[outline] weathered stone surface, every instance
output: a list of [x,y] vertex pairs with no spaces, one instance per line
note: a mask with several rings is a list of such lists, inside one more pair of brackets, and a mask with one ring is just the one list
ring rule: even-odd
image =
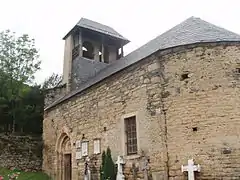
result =
[[28,171],[41,171],[42,167],[42,141],[41,137],[23,136],[10,135],[0,134],[0,166],[11,169],[9,168],[17,168],[21,170]]
[[[101,163],[101,155],[93,155],[93,140],[99,137],[101,141],[101,150],[105,150],[109,145],[115,162],[118,155],[123,155],[126,162],[124,173],[127,179],[143,179],[143,174],[139,165],[143,160],[143,154],[148,156],[150,160],[150,170],[154,178],[161,177],[161,179],[183,179],[184,175],[181,171],[181,165],[185,164],[188,159],[193,158],[196,163],[201,165],[202,169],[199,175],[200,179],[233,179],[239,177],[240,145],[239,139],[240,133],[240,126],[239,122],[240,114],[240,81],[235,78],[237,62],[240,56],[240,46],[233,44],[209,44],[181,47],[180,51],[166,50],[170,53],[156,53],[155,59],[145,59],[89,88],[78,95],[45,112],[43,137],[44,141],[43,169],[53,177],[60,173],[57,165],[59,156],[57,143],[64,132],[70,139],[71,144],[73,180],[83,179],[84,160],[75,161],[76,148],[74,143],[83,138],[89,141],[90,168],[97,174]],[[135,156],[126,156],[124,140],[123,118],[129,115],[136,115],[137,119],[138,149],[139,153]],[[181,80],[181,74],[189,72],[187,79]],[[229,82],[234,82],[235,86],[229,86]]]
[[47,107],[55,101],[61,97],[66,93],[66,85],[61,85],[63,86],[53,88],[51,89],[46,90],[45,95],[44,103],[44,107]]
[[[240,115],[240,81],[236,81],[236,87],[228,87],[229,82],[233,81],[233,71],[236,67],[240,52],[240,46],[218,46],[214,47],[201,47],[172,55],[168,55],[162,58],[165,60],[165,76],[169,81],[165,89],[171,93],[165,100],[167,108],[168,144],[170,176],[177,177],[181,177],[182,173],[179,171],[179,167],[184,164],[183,160],[193,158],[196,163],[201,165],[202,169],[198,176],[202,179],[216,179],[239,178],[238,171],[240,167],[237,163],[240,159],[238,158],[240,145],[238,138],[240,134],[240,125],[239,121]],[[194,75],[187,79],[188,83],[181,86],[179,79],[173,74],[175,73],[180,75],[185,69]],[[180,94],[173,96],[175,89],[171,87],[180,87]],[[188,89],[198,89],[198,91],[189,94]],[[192,127],[197,127],[197,131],[193,131]],[[199,56],[195,56],[197,51]],[[217,86],[217,88],[212,87]]]
[[73,90],[77,89],[80,84],[87,81],[90,78],[96,75],[99,71],[109,65],[103,62],[99,62],[98,60],[92,60],[82,57],[76,57],[72,62],[72,70],[71,85],[71,89]]

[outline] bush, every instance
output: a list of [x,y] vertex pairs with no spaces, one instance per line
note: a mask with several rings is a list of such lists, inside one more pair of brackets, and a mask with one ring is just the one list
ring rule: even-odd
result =
[[100,167],[100,180],[104,180],[104,174],[103,170],[105,162],[106,155],[104,150],[103,152],[102,155],[102,163]]
[[103,151],[102,156],[102,164],[100,168],[100,176],[101,180],[115,180],[116,178],[116,170],[115,165],[112,159],[111,155],[111,151],[109,147],[107,148],[107,152]]

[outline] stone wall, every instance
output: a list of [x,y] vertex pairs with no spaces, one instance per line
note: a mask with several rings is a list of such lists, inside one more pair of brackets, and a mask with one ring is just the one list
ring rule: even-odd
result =
[[71,90],[77,90],[80,85],[80,84],[85,82],[90,78],[94,76],[101,70],[107,66],[108,66],[108,64],[94,60],[89,59],[82,57],[77,57],[72,61],[72,65],[71,82]]
[[[56,144],[62,133],[66,133],[71,140],[73,175],[73,180],[83,179],[84,160],[75,160],[76,151],[75,142],[84,138],[89,141],[89,154],[92,159],[91,168],[99,170],[101,155],[93,155],[93,142],[94,138],[100,138],[102,150],[110,146],[114,161],[119,155],[123,155],[126,162],[124,170],[127,179],[135,179],[143,177],[142,169],[143,155],[149,157],[152,177],[156,180],[161,179],[184,179],[184,175],[181,171],[181,165],[186,164],[189,158],[194,158],[196,163],[200,164],[202,168],[200,175],[201,179],[226,179],[237,178],[240,168],[238,164],[240,160],[240,148],[239,139],[240,125],[237,120],[240,116],[239,75],[238,67],[240,52],[240,48],[234,44],[214,43],[216,44],[199,44],[174,48],[156,53],[145,59],[106,79],[46,112],[43,127],[44,131],[43,168],[49,175],[56,178],[59,173],[59,156]],[[137,121],[138,149],[138,155],[130,156],[126,155],[124,140],[124,117],[136,115]],[[137,172],[135,177],[133,172],[134,168]]]
[[[101,143],[101,150],[106,150],[108,146],[111,148],[114,161],[117,161],[117,155],[123,155],[128,159],[125,167],[126,177],[132,177],[133,173],[131,172],[132,164],[135,163],[138,175],[136,176],[143,177],[141,167],[142,161],[142,150],[147,157],[149,154],[153,171],[161,171],[164,175],[165,169],[164,160],[164,145],[161,137],[163,124],[158,116],[152,116],[151,108],[155,106],[159,98],[157,95],[153,97],[153,92],[160,91],[157,75],[155,71],[157,67],[153,63],[153,60],[143,61],[113,76],[90,88],[68,101],[45,113],[43,139],[44,137],[44,156],[43,169],[50,175],[58,179],[57,175],[58,171],[56,164],[58,163],[58,155],[56,152],[56,143],[63,132],[63,127],[69,128],[69,135],[72,143],[72,154],[73,180],[84,178],[83,177],[84,160],[76,161],[75,156],[76,150],[74,143],[78,140],[82,140],[83,135],[89,142],[89,154],[92,158],[91,165],[93,169],[99,170],[101,155],[93,155],[93,140],[100,137]],[[124,132],[123,117],[137,115],[139,155],[127,156],[124,147]]]
[[225,45],[214,47],[207,45],[165,56],[161,60],[164,66],[164,74],[166,81],[165,91],[168,96],[164,99],[166,108],[168,152],[169,156],[170,179],[178,179],[183,175],[179,167],[184,164],[186,165],[189,158],[194,158],[195,162],[201,165],[202,169],[199,175],[202,179],[240,179],[240,143],[239,139],[240,133],[240,74],[238,69],[240,61],[240,46],[225,46]]
[[46,90],[44,98],[44,106],[45,108],[52,104],[55,101],[63,96],[67,93],[66,90],[66,83],[65,85],[61,85],[61,86]]
[[41,171],[42,167],[42,141],[41,137],[26,136],[22,136],[10,135],[0,134],[0,167],[11,168],[17,168],[22,170],[33,171]]

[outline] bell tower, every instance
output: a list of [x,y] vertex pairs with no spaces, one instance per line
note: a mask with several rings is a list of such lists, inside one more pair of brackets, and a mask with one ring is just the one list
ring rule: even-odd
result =
[[63,83],[67,85],[67,90],[68,92],[72,90],[77,89],[82,83],[87,82],[90,77],[96,76],[98,72],[110,64],[122,59],[120,58],[124,56],[123,50],[123,46],[130,42],[129,40],[125,38],[111,27],[102,24],[83,18],[81,18],[79,22],[71,29],[63,39],[65,42],[64,55],[63,78]]

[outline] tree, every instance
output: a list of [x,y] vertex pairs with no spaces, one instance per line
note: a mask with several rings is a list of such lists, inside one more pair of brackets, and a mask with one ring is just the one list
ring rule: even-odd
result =
[[43,89],[49,89],[57,87],[62,83],[62,75],[57,74],[53,73],[51,76],[46,79],[45,80],[42,86]]
[[103,151],[102,156],[102,162],[100,168],[100,180],[104,180],[104,172],[103,171],[105,163],[106,155],[105,151]]
[[103,169],[103,176],[104,180],[115,180],[116,178],[116,170],[115,165],[112,159],[111,155],[111,151],[109,147],[108,146],[105,159]]
[[19,37],[15,37],[15,33],[10,32],[10,30],[6,30],[6,31],[0,33],[0,65],[1,69],[4,73],[8,74],[10,79],[15,80],[20,84],[21,83],[31,83],[34,79],[34,75],[36,71],[40,69],[40,66],[41,62],[39,59],[39,55],[37,50],[35,46],[35,42],[34,39],[30,39],[28,35],[26,34],[23,35]]
[[3,131],[8,129],[8,124],[9,118],[8,113],[9,107],[9,103],[6,95],[7,95],[8,90],[7,88],[6,81],[3,81],[7,78],[5,78],[5,74],[2,74],[0,69],[0,126],[1,126]]
[[21,110],[21,101],[25,93],[31,89],[25,84],[29,84],[33,82],[35,72],[40,69],[40,65],[41,61],[39,60],[39,56],[38,52],[36,48],[34,39],[30,39],[28,35],[24,34],[24,35],[18,37],[13,33],[7,30],[0,33],[0,82],[4,82],[4,90],[1,88],[4,93],[4,99],[8,102],[7,111],[8,115],[8,120],[10,120],[12,125],[12,131],[15,132],[15,126],[17,122],[17,117]]
[[42,91],[40,88],[40,86],[33,86],[35,87],[31,87],[31,89],[25,93],[23,99],[22,98],[22,103],[21,110],[18,117],[18,124],[17,124],[19,128],[18,128],[21,132],[36,133],[41,133],[42,131],[43,110],[44,108],[44,96]]

